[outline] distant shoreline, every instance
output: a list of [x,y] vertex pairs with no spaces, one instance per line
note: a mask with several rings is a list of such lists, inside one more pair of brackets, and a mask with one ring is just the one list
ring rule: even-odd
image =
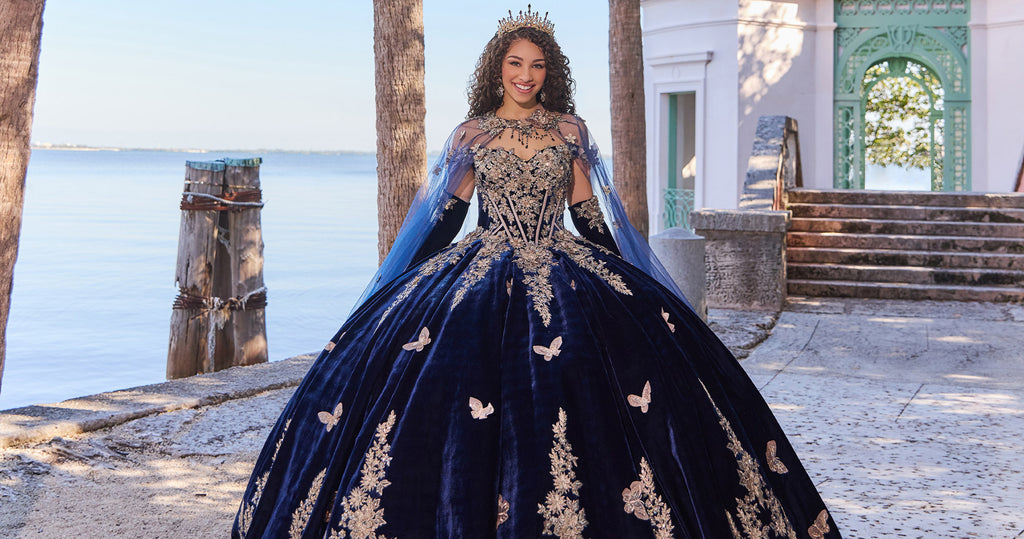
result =
[[95,151],[108,151],[121,152],[144,151],[210,154],[208,153],[223,154],[229,153],[242,154],[278,153],[295,154],[324,155],[372,155],[376,152],[339,150],[331,151],[312,151],[273,149],[214,149],[210,150],[204,149],[174,148],[133,148],[111,147],[98,147],[83,145],[66,144],[32,143],[31,150]]

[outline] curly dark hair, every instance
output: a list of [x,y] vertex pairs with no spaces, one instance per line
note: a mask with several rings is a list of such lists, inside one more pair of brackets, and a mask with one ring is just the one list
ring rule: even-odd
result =
[[502,84],[502,66],[504,58],[512,43],[520,39],[526,39],[540,48],[544,54],[546,67],[546,76],[543,86],[544,98],[541,102],[546,110],[564,113],[575,114],[575,105],[573,97],[575,89],[575,82],[571,76],[568,59],[563,53],[552,35],[531,27],[525,27],[503,34],[497,34],[489,41],[479,59],[468,87],[469,111],[467,118],[473,118],[498,109],[504,102],[498,91]]

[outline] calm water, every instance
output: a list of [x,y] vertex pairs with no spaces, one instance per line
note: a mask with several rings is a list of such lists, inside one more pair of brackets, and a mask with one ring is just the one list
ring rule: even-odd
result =
[[[35,150],[28,171],[23,225],[7,333],[7,357],[0,395],[0,409],[64,399],[164,380],[171,306],[177,291],[174,280],[185,160],[215,160],[226,155],[149,151],[89,151]],[[261,215],[265,248],[265,281],[268,288],[267,327],[270,358],[275,360],[317,350],[335,333],[376,268],[376,181],[374,156],[265,153],[261,174],[265,206]]]

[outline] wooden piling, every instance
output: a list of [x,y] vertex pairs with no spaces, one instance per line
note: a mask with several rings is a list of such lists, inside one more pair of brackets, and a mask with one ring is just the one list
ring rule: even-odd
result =
[[[212,319],[211,312],[205,305],[192,301],[182,301],[188,298],[213,298],[214,272],[219,237],[218,230],[219,213],[216,209],[182,211],[175,279],[179,289],[179,297],[172,312],[169,348],[167,363],[167,379],[174,379],[212,370],[214,350],[210,350],[215,343],[211,330]],[[206,194],[220,197],[223,191],[225,165],[220,162],[186,162],[186,173],[183,202],[189,200],[188,193]],[[194,197],[195,201],[206,197]]]
[[181,203],[182,215],[176,276],[179,292],[173,307],[167,369],[167,377],[171,379],[238,366],[266,362],[268,358],[265,321],[266,289],[263,282],[263,248],[260,211],[262,207],[259,174],[260,158],[228,159],[212,162],[187,162],[185,188]]
[[[237,206],[227,213],[228,242],[226,242],[230,267],[231,296],[241,304],[232,312],[231,323],[233,349],[231,366],[251,365],[268,361],[265,314],[266,294],[263,278],[263,248],[260,207],[255,205]],[[253,204],[261,200],[259,170],[261,158],[246,159],[225,159],[225,197],[239,202]]]

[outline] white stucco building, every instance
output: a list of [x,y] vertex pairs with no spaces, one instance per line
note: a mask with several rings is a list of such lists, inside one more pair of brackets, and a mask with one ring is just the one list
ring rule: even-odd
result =
[[931,176],[933,189],[1005,192],[1013,190],[1024,150],[1024,63],[1018,56],[1024,48],[1024,0],[642,0],[648,137],[648,196],[652,210],[651,233],[665,229],[665,205],[692,194],[694,208],[737,208],[757,119],[762,115],[787,115],[798,120],[804,186],[816,188],[864,188],[863,95],[872,86],[864,71],[885,61],[892,71],[909,63],[921,67],[941,90],[932,115],[934,138],[938,144]]

